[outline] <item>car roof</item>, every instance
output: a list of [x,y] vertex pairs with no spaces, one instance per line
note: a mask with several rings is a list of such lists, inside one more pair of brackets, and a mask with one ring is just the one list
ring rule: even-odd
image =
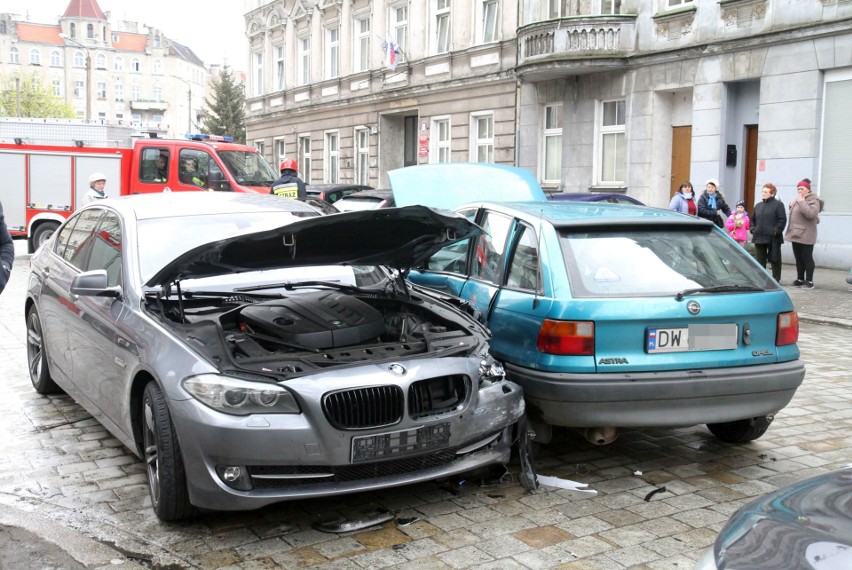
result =
[[590,202],[605,201],[618,201],[624,203],[629,203],[639,205],[644,205],[642,202],[630,196],[620,193],[577,192],[579,193],[553,193],[548,195],[548,200],[592,201]]
[[301,201],[288,199],[268,194],[229,192],[172,192],[139,194],[95,202],[94,204],[108,204],[125,215],[129,215],[139,220],[199,215],[210,215],[222,213],[245,212],[245,213],[276,210],[292,212],[298,215],[319,214],[316,208]]
[[341,200],[373,199],[386,199],[394,197],[391,189],[370,189],[368,190],[362,190],[346,196],[340,199]]
[[317,193],[342,189],[344,190],[349,189],[360,191],[373,189],[373,187],[368,185],[350,184],[329,183],[327,184],[311,184],[306,186],[307,193]]
[[669,210],[636,205],[599,202],[569,201],[500,202],[486,202],[472,203],[460,208],[483,207],[513,215],[533,223],[538,220],[544,220],[556,227],[586,227],[591,226],[612,227],[620,225],[634,226],[639,225],[670,225],[701,227],[714,225],[711,221]]

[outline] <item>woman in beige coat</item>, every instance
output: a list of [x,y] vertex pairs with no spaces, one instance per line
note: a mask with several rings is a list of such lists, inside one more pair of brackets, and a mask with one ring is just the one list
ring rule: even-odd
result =
[[791,242],[795,259],[797,272],[797,278],[791,285],[807,289],[814,289],[813,277],[814,269],[813,251],[817,236],[817,225],[819,221],[819,213],[823,210],[824,202],[812,192],[809,178],[798,182],[797,189],[797,198],[789,203],[788,225],[785,237],[787,241]]

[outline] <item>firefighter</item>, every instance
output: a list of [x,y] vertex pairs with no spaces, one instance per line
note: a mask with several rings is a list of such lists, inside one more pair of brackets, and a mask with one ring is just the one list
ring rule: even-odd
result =
[[85,205],[107,197],[104,190],[106,183],[106,175],[96,171],[89,176],[90,190],[85,195],[83,201]]
[[290,158],[285,158],[280,164],[280,172],[281,176],[273,182],[270,193],[276,195],[290,198],[307,199],[307,193],[305,183],[298,177],[297,172],[298,165],[294,159]]
[[202,188],[206,187],[206,183],[200,175],[198,171],[198,162],[196,158],[191,156],[187,156],[181,158],[181,166],[179,178],[182,183],[194,185]]

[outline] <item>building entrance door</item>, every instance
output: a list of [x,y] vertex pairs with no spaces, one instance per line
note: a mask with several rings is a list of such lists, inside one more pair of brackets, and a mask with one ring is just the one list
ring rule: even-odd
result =
[[675,194],[682,182],[690,179],[691,143],[691,126],[672,127],[672,146],[671,167],[670,198]]
[[744,185],[743,198],[746,203],[746,210],[750,212],[753,210],[756,179],[757,163],[757,155],[758,125],[746,125],[746,140],[744,162]]

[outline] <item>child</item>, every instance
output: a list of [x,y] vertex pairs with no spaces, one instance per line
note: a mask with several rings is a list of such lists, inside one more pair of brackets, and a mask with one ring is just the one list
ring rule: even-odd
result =
[[742,246],[744,246],[747,240],[750,221],[747,213],[745,210],[745,201],[739,201],[736,205],[736,211],[726,220],[726,227],[730,236]]

